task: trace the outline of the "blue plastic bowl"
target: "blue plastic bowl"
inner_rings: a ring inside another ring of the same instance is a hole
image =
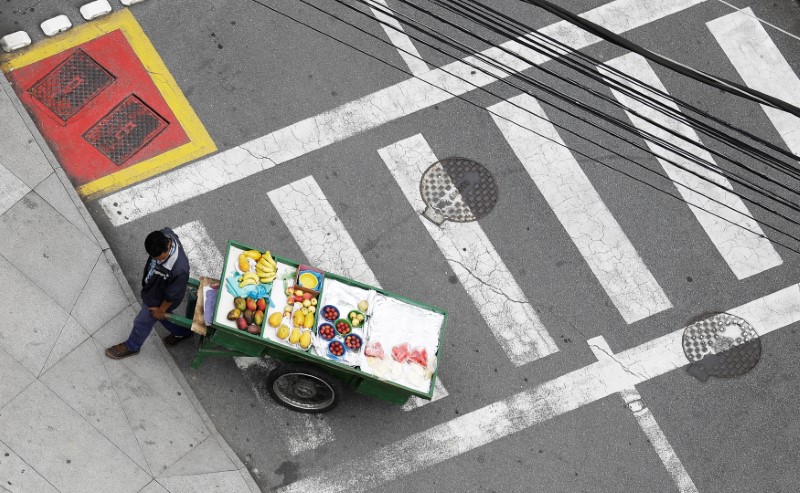
[[[330,341],[336,336],[336,332],[335,328],[332,324],[328,323],[323,323],[318,327],[317,332],[317,333],[321,339],[325,340]],[[318,330],[325,326],[329,326],[332,331],[333,335],[329,338],[326,337]]]
[[[341,341],[333,340],[335,341],[331,341],[328,345],[328,355],[334,358],[342,358],[344,355],[348,350],[347,346]],[[341,356],[337,355],[332,352],[331,351],[331,346],[334,344],[339,344],[343,347],[344,351]]]
[[[341,311],[336,307],[332,305],[326,305],[322,307],[322,308],[319,312],[319,313],[323,320],[328,320],[325,316],[325,309],[327,308],[331,308],[335,310],[337,315],[334,319],[335,320],[329,320],[329,322],[333,322],[341,317]]]
[[[363,341],[362,337],[356,334],[352,333],[349,334],[343,337],[343,341],[342,341],[346,350],[347,351],[360,352],[363,347]],[[351,336],[357,338],[360,342],[359,348],[357,349],[351,349],[351,348],[347,346],[345,342],[347,338]]]

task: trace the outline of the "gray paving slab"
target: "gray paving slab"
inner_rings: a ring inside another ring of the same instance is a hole
[[[0,334],[0,346],[34,375],[38,375],[43,367],[52,348],[68,318],[68,313],[64,310],[41,289],[6,260],[5,253],[0,259],[0,277],[3,281],[0,285],[0,314],[2,318]]]
[[[161,478],[158,480],[170,493],[201,493],[214,492],[227,493],[250,492],[250,489],[240,474],[236,471],[227,471],[200,475],[180,476]]]
[[[56,394],[90,424],[143,469],[149,473],[149,467],[127,417],[119,396],[105,366],[107,358],[99,351],[94,341],[87,339],[73,351],[40,377],[40,381]]]
[[[35,193],[30,193],[0,217],[0,253],[67,311],[71,311],[83,288],[101,252],[100,248],[81,233],[49,204]]]
[[[105,365],[116,391],[152,472],[157,475],[164,471],[199,444],[210,434],[207,430],[199,431],[188,420],[161,398],[159,394],[133,373],[121,362],[114,362]]]
[[[26,195],[31,190],[28,186],[20,180],[2,164],[5,160],[0,157],[0,214],[4,213]]]
[[[48,370],[55,364],[85,341],[89,337],[89,333],[71,316],[70,316],[61,331],[52,348],[42,369],[42,374]]]
[[[44,493],[58,493],[58,491],[32,467],[18,456],[15,452],[0,440],[0,482],[0,492],[25,493],[29,492]]]
[[[149,339],[142,347],[139,354],[121,361],[130,371],[145,383],[184,418],[185,422],[191,424],[196,430],[206,432],[207,428],[200,417],[196,408],[188,397],[184,388],[176,378],[170,366],[165,358],[170,356],[159,351],[158,345],[163,345],[154,329]],[[101,347],[105,348],[123,341],[127,340],[136,311],[133,307],[129,307],[93,335],[95,339]]]
[[[18,454],[20,458],[32,466],[50,483],[62,493],[80,493],[92,491],[137,492],[149,482],[151,477],[42,383],[36,381],[5,408],[0,418],[0,439]]]
[[[0,374],[3,378],[0,378],[0,410],[36,379],[36,378],[19,363],[7,352],[0,348]]]
[[[111,267],[108,263],[105,255],[100,255],[72,311],[72,315],[92,334],[123,311],[129,305],[129,301]]]
[[[0,88],[0,115],[4,115],[0,120],[0,135],[4,136],[0,144],[0,154],[4,165],[30,188],[34,188],[54,171],[34,137],[28,129],[26,119],[20,114],[18,109],[13,102],[9,93],[14,92],[3,78]],[[16,95],[12,96],[16,99]]]
[[[231,461],[212,435],[204,440],[204,441],[162,473],[159,477],[184,476],[214,472],[236,471],[237,467]]]
[[[88,226],[86,221],[73,202],[63,183],[62,183],[55,171],[33,189],[56,210],[60,213],[74,226],[92,241],[97,242]]]

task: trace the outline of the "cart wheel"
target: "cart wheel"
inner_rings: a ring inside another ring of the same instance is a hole
[[[308,413],[318,413],[330,411],[338,404],[342,391],[342,385],[337,379],[314,367],[307,365],[283,365],[270,372],[267,378],[267,388],[272,398],[281,405],[296,411]]]

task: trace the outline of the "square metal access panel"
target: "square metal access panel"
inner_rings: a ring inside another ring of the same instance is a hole
[[[130,95],[99,121],[83,134],[83,138],[116,164],[121,165],[144,147],[158,135],[168,127],[169,123],[134,95]]]
[[[64,122],[80,111],[88,102],[99,94],[114,81],[114,77],[83,51],[78,49],[65,60],[29,89],[29,93]]]

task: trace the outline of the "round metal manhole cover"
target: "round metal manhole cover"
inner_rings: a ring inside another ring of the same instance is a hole
[[[420,182],[420,193],[428,208],[423,214],[429,219],[439,224],[446,220],[457,222],[466,222],[478,220],[490,213],[499,200],[499,190],[492,174],[479,163],[465,158],[451,157],[436,162],[424,172]]]
[[[691,363],[689,370],[696,377],[704,381],[710,376],[725,378],[737,377],[750,371],[759,361],[761,354],[761,343],[758,334],[745,319],[726,313],[719,313],[700,320],[686,327],[683,334],[683,352]]]

